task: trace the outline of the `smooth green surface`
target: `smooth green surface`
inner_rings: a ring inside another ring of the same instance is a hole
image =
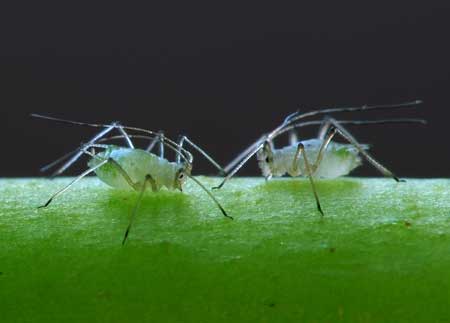
[[[349,178],[316,183],[326,217],[322,218],[317,213],[308,181],[295,179],[276,180],[266,183],[261,179],[236,179],[215,194],[235,220],[227,220],[205,195],[192,184],[186,186],[185,192],[162,192],[146,195],[127,244],[123,248],[120,243],[138,193],[114,191],[92,177],[81,182],[46,209],[35,209],[68,180],[0,180],[0,322],[336,322],[450,322],[450,180],[410,180],[402,184],[386,179],[361,179]],[[199,177],[209,187],[218,183],[219,179]]]

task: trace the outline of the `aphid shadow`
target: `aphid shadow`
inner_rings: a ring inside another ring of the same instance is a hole
[[[152,218],[156,219],[164,217],[173,217],[190,216],[195,214],[195,208],[193,208],[191,199],[185,194],[178,192],[161,191],[156,193],[150,192],[146,192],[142,198],[137,211],[140,217],[146,217],[150,213]],[[100,204],[109,210],[110,215],[115,218],[117,217],[128,219],[138,201],[139,193],[130,191],[111,190],[103,201],[99,201]]]
[[[293,194],[306,193],[311,194],[311,184],[307,178],[282,178],[278,179],[273,179],[256,186],[260,190],[271,194],[278,193],[286,193]],[[334,194],[340,195],[343,194],[349,194],[361,188],[361,183],[357,180],[349,178],[341,178],[337,179],[315,179],[315,185],[319,194],[325,194],[323,195]]]

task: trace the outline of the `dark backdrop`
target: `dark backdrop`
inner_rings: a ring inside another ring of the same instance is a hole
[[[2,82],[0,101],[3,118],[1,129],[2,146],[0,176],[37,176],[39,167],[75,147],[92,135],[92,130],[29,119],[28,114],[34,112],[78,120],[105,122],[119,120],[125,124],[165,131],[171,137],[186,133],[224,164],[260,134],[273,128],[289,113],[300,107],[306,109],[372,103],[394,103],[422,98],[425,102],[419,109],[398,111],[394,113],[369,113],[350,115],[355,118],[380,118],[390,116],[427,118],[429,125],[374,126],[351,129],[360,141],[373,144],[373,154],[402,177],[450,177],[450,156],[448,140],[450,55],[449,40],[449,2],[420,4],[424,1],[392,2],[385,6],[377,2],[299,2],[288,4],[256,2],[252,4],[208,1],[201,3],[182,1],[147,2],[143,6],[122,2],[117,5],[110,2],[100,5],[63,2],[48,4],[40,1],[18,2],[2,8],[0,20],[0,78]],[[198,157],[195,173],[214,173],[213,169]],[[241,174],[257,174],[256,161],[252,160]],[[355,174],[377,176],[377,172],[367,165]],[[302,134],[305,138],[314,135],[314,131],[305,130]],[[84,167],[83,163],[68,173],[74,174]]]

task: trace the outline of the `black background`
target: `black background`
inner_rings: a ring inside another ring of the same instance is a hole
[[[0,105],[2,111],[0,176],[37,176],[39,167],[76,147],[94,133],[92,129],[29,119],[29,113],[34,112],[83,121],[104,122],[119,120],[124,124],[165,131],[171,138],[186,133],[224,164],[260,135],[275,127],[286,115],[300,107],[306,110],[325,107],[399,102],[421,99],[425,102],[419,109],[382,113],[351,114],[351,118],[420,117],[429,120],[428,126],[409,125],[352,127],[352,131],[361,142],[372,143],[375,156],[402,177],[450,177],[450,155],[448,142],[450,53],[449,42],[450,19],[448,2],[391,2],[385,5],[375,2],[337,2],[248,3],[174,1],[135,3],[128,2],[99,4],[74,2],[18,2],[0,9],[1,44],[0,69],[1,88]],[[197,156],[194,173],[213,174],[215,170]],[[258,175],[256,163],[253,159],[240,174]],[[379,176],[375,170],[366,165],[354,174]],[[82,162],[67,174],[75,174],[86,166]],[[302,138],[312,137],[316,132],[304,129]]]

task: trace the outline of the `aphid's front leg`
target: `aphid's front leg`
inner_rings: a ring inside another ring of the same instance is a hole
[[[399,179],[395,174],[380,163],[376,160],[368,153],[364,149],[350,133],[338,122],[334,119],[330,118],[329,120],[330,124],[334,126],[338,134],[340,135],[357,149],[360,154],[365,157],[368,162],[369,162],[386,177],[392,177],[395,181],[399,182],[404,181]]]
[[[322,210],[318,195],[316,189],[312,174],[311,166],[307,157],[304,146],[302,143],[298,143],[296,153],[293,162],[293,168],[297,169],[298,165],[298,159],[300,155],[301,154],[304,160],[306,172],[310,182],[316,202],[318,210],[321,214],[323,216],[324,214]]]

